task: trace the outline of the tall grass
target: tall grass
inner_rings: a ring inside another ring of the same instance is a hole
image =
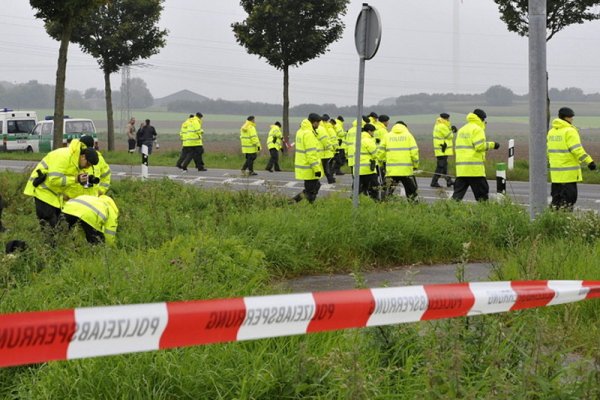
[[[10,231],[0,237],[2,241],[17,238],[27,240],[30,249],[16,257],[0,257],[0,312],[4,312],[268,294],[280,289],[270,284],[286,277],[312,273],[365,271],[370,269],[418,263],[494,261],[497,279],[600,279],[599,252],[600,218],[594,214],[545,213],[532,224],[526,212],[512,204],[459,204],[452,202],[413,205],[402,201],[379,204],[364,199],[359,210],[352,209],[350,200],[332,197],[310,204],[289,204],[286,198],[270,193],[206,191],[167,180],[146,182],[127,180],[115,182],[113,195],[121,210],[117,248],[88,246],[81,231],[61,232],[60,240],[52,245],[38,229],[32,202],[20,193],[26,176],[0,172],[0,187],[9,204],[3,218]],[[600,315],[597,299],[581,303],[504,314],[245,342],[0,369],[0,396],[6,398],[91,398],[164,399],[181,398],[239,399],[308,398],[330,399],[497,398],[599,398],[600,331],[597,325]]]

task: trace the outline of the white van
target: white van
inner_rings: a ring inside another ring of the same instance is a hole
[[[38,137],[31,134],[32,131],[37,122],[37,116],[35,111],[17,111],[7,108],[0,108],[0,136],[2,139],[2,143],[0,150],[7,151],[18,151],[35,152],[39,151],[38,143],[39,141]]]
[[[94,123],[91,119],[75,118],[71,118],[65,116],[63,127],[63,147],[67,146],[72,139],[78,139],[84,135],[93,136],[95,144],[94,147],[98,150],[98,142],[97,135]],[[35,126],[32,133],[35,137],[39,138],[39,149],[43,152],[48,152],[53,150],[53,125],[54,121],[52,116],[48,116],[45,120],[38,122]]]

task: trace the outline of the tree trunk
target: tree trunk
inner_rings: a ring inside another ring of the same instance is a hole
[[[64,107],[65,99],[65,91],[66,69],[68,48],[72,31],[73,22],[70,19],[64,26],[61,36],[58,61],[56,76],[55,94],[54,115],[53,145],[53,149],[57,149],[63,146]]]
[[[289,66],[285,65],[283,69],[284,76],[283,83],[283,134],[285,141],[289,143]],[[285,151],[288,149],[284,146]]]
[[[107,147],[108,151],[115,151],[114,126],[113,109],[112,100],[112,96],[110,78],[110,72],[104,71],[105,89],[106,112],[107,114]]]

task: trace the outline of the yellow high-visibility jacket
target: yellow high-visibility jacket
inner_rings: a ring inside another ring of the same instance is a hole
[[[329,132],[329,122],[321,121],[316,131],[318,139],[321,144],[322,148],[321,154],[321,158],[332,158],[334,154],[334,150]]]
[[[375,167],[377,155],[377,146],[374,138],[367,132],[361,132],[361,150],[359,160],[359,176],[376,174],[377,172],[375,168],[371,169],[371,166]],[[375,163],[372,163],[373,160]]]
[[[382,122],[378,121],[374,124],[374,125],[376,129],[373,137],[377,143],[378,141],[380,147],[382,142],[385,135],[388,131],[386,127]]]
[[[75,185],[81,186],[77,181],[77,175],[85,171],[79,168],[79,160],[81,151],[84,147],[78,139],[73,139],[67,147],[57,149],[50,152],[41,160],[32,172],[24,190],[24,194],[30,196],[34,197],[56,208],[62,208],[63,202],[63,196],[69,187]],[[42,173],[47,174],[45,181],[35,188],[32,181],[38,176],[36,171],[39,169]]]
[[[551,182],[556,183],[569,183],[582,181],[581,163],[589,164],[593,161],[592,157],[587,154],[581,143],[579,134],[577,128],[566,121],[558,118],[553,120],[552,127],[547,134],[547,150],[550,167],[550,174]]]
[[[470,113],[466,117],[467,123],[458,130],[455,146],[456,174],[457,177],[485,177],[485,160],[486,152],[494,148],[495,142],[487,142],[485,134],[485,124],[475,113]]]
[[[279,152],[282,148],[283,142],[283,135],[280,127],[274,124],[275,125],[271,125],[267,140],[267,145],[268,149],[275,149]]]
[[[260,151],[260,143],[257,132],[256,125],[254,122],[247,120],[243,125],[240,130],[240,136],[242,151],[243,154],[252,153],[256,153]]]
[[[419,168],[419,150],[415,139],[406,126],[399,124],[395,124],[390,131],[384,137],[381,144],[379,158],[383,159],[386,163],[386,176],[396,177],[409,176],[414,175],[414,169]]]
[[[199,144],[197,145],[203,145],[203,136],[204,132],[202,126],[203,122],[201,117],[195,116],[195,117],[197,124],[197,129],[199,138],[198,142]]]
[[[93,175],[101,179],[99,183],[87,188],[80,184],[71,185],[65,190],[64,194],[69,198],[74,198],[83,195],[88,195],[99,196],[105,194],[110,187],[111,181],[111,171],[109,166],[102,154],[98,151],[99,160],[98,164],[82,170],[89,175]]]
[[[302,121],[300,128],[296,133],[295,146],[295,178],[301,180],[311,180],[318,179],[315,175],[316,172],[321,172],[322,176],[324,172],[322,167],[320,150],[321,146],[316,133],[312,126],[311,122],[307,119]]]
[[[199,146],[202,145],[202,141],[200,132],[201,130],[199,120],[200,119],[194,116],[189,118],[182,123],[180,131],[180,138],[182,141],[182,146],[185,147]]]
[[[111,245],[115,243],[118,223],[118,217],[119,211],[113,199],[105,195],[98,196],[82,195],[66,202],[63,209],[63,213],[79,218],[96,230],[103,233],[107,243]]]
[[[355,119],[352,124],[352,127],[348,130],[346,134],[346,138],[344,143],[346,151],[346,156],[348,160],[348,166],[350,167],[354,166],[354,157],[356,142],[356,136],[357,122]],[[361,119],[361,127],[363,127],[366,123]]]
[[[338,140],[338,147],[344,149],[345,149],[345,144],[344,144],[346,137],[346,132],[344,128],[344,122],[338,119],[336,119],[336,123],[334,127],[336,131],[336,136]]]
[[[451,156],[454,154],[453,149],[453,141],[454,135],[451,129],[451,123],[450,121],[440,117],[438,117],[435,123],[433,131],[433,146],[435,153],[435,157],[446,156]],[[442,147],[441,147],[444,142],[447,146],[445,152],[442,152]]]

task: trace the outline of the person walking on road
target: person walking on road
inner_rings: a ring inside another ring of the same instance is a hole
[[[461,201],[470,186],[477,201],[487,201],[489,197],[489,186],[486,178],[485,167],[485,162],[486,152],[500,147],[499,143],[486,141],[485,131],[487,114],[482,109],[476,109],[466,117],[467,123],[458,130],[455,147],[456,171],[456,177],[452,199]]]
[[[454,183],[448,173],[448,157],[453,155],[453,143],[454,135],[457,131],[457,128],[450,123],[450,115],[446,113],[441,113],[435,123],[433,131],[433,147],[437,163],[435,173],[432,178],[430,186],[440,188],[438,181],[441,176],[446,180],[447,187],[451,187]]]
[[[578,196],[577,183],[582,181],[581,163],[586,164],[589,170],[596,170],[596,165],[591,156],[588,155],[582,145],[578,130],[573,124],[575,113],[571,108],[563,107],[558,111],[558,118],[553,120],[552,127],[547,134],[547,151],[550,168],[551,188],[551,207],[555,209],[564,209],[572,211]]]
[[[411,201],[416,201],[418,196],[417,192],[418,188],[416,179],[413,171],[419,167],[419,150],[415,139],[403,121],[397,121],[390,131],[384,135],[380,147],[381,154],[380,158],[384,160],[386,165],[386,187],[385,196],[391,196],[399,183],[403,183],[407,198]]]
[[[283,141],[283,135],[281,129],[281,123],[277,121],[272,125],[271,125],[267,140],[267,145],[270,154],[270,158],[267,164],[265,169],[270,172],[276,171],[279,172],[281,171],[279,164],[279,153],[282,149]]]
[[[294,201],[298,202],[305,198],[312,204],[316,199],[320,188],[320,179],[324,172],[321,160],[321,146],[317,136],[316,130],[319,126],[322,117],[315,113],[310,113],[307,119],[302,121],[299,129],[296,134],[295,144],[296,148],[295,153],[295,175],[296,179],[304,181],[304,190],[293,198]]]
[[[157,133],[154,127],[149,123],[152,122],[148,119],[145,119],[145,124],[138,129],[136,136],[137,140],[137,144],[140,148],[144,145],[146,145],[148,149],[148,155],[152,154],[152,150],[153,144],[157,139]]]
[[[375,200],[380,200],[379,195],[379,191],[380,183],[378,179],[377,163],[378,148],[374,136],[376,129],[377,128],[373,125],[369,123],[362,126],[361,143],[361,147],[359,159],[359,193],[366,195]]]
[[[242,174],[246,174],[246,170],[248,170],[248,175],[258,175],[254,170],[254,161],[256,160],[257,156],[261,149],[260,143],[257,132],[255,120],[255,116],[249,116],[243,125],[240,130],[240,136],[242,152],[245,156],[245,162],[241,168]]]

